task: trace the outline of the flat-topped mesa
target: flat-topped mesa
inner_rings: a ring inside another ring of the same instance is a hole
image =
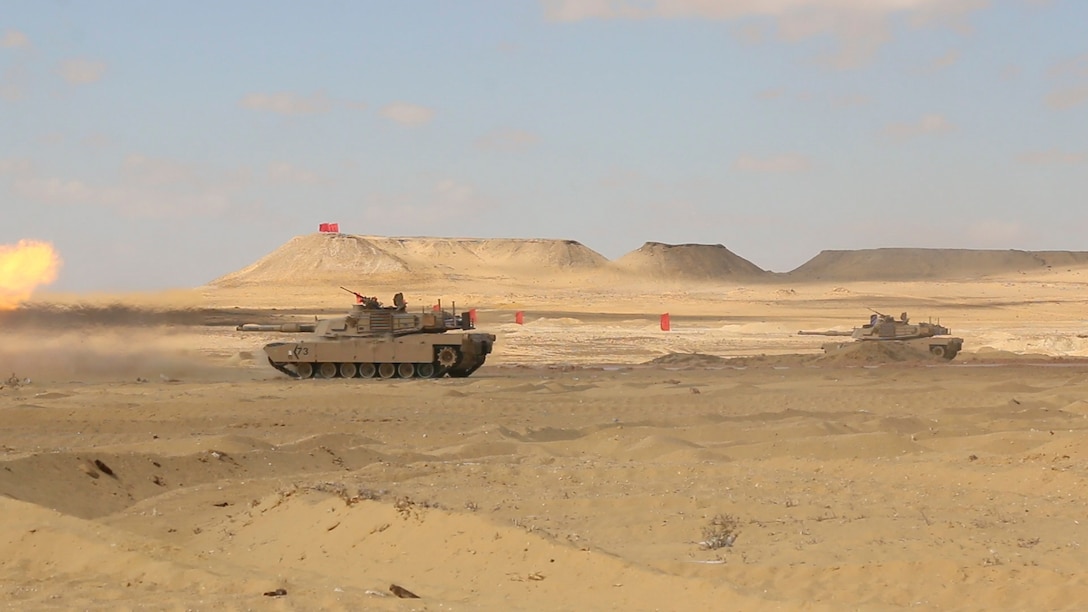
[[[410,313],[401,293],[396,294],[393,306],[385,307],[376,299],[345,289],[356,296],[357,301],[347,314],[310,323],[288,323],[276,325],[242,324],[236,330],[308,334],[297,341],[268,343],[264,348],[270,364],[278,370],[296,378],[372,377],[391,378],[407,378],[466,377],[482,366],[496,339],[493,334],[479,333],[447,334],[456,330],[466,332],[475,329],[474,311],[459,313],[438,308],[430,312]]]

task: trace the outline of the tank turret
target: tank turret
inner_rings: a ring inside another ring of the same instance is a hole
[[[934,355],[950,360],[962,349],[963,338],[951,337],[951,329],[937,323],[929,322],[911,323],[906,312],[902,313],[899,318],[884,314],[874,310],[868,323],[856,328],[849,332],[833,330],[821,331],[799,331],[800,335],[850,336],[856,341],[869,341],[896,342],[914,345],[924,348]],[[841,342],[823,346],[825,350],[842,347]]]
[[[492,333],[467,333],[475,329],[473,311],[459,313],[438,308],[428,312],[410,313],[401,293],[395,294],[392,306],[384,306],[379,300],[340,287],[356,296],[356,302],[345,316],[321,319],[312,323],[248,324],[237,325],[237,331],[307,334],[296,340],[272,342],[263,347],[270,364],[278,370],[295,378],[357,378],[409,378],[466,377],[482,366],[496,339]]]

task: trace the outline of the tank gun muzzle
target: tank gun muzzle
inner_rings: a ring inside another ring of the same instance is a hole
[[[285,323],[283,324],[243,324],[236,327],[236,331],[251,332],[271,332],[294,333],[310,333],[315,331],[316,327],[316,323]]]

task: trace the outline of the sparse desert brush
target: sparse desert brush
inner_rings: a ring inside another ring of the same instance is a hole
[[[713,550],[732,546],[738,534],[739,522],[733,515],[724,514],[716,514],[702,530],[702,539],[699,543],[700,547],[706,550]]]

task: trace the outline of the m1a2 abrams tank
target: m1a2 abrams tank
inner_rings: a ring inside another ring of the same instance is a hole
[[[245,332],[277,332],[307,334],[294,340],[273,342],[263,346],[270,364],[279,371],[296,378],[396,378],[467,377],[483,365],[497,338],[492,334],[471,332],[475,327],[470,312],[457,313],[439,309],[432,312],[408,313],[401,293],[394,297],[394,306],[385,307],[378,300],[345,289],[356,296],[357,302],[346,315],[307,323],[289,323],[276,325],[252,324],[238,325],[237,330]]]
[[[953,359],[963,346],[963,339],[951,336],[950,329],[939,324],[930,322],[910,323],[906,312],[902,313],[899,319],[874,311],[868,324],[854,328],[852,332],[840,331],[799,331],[800,335],[849,336],[856,342],[878,341],[883,342],[893,342],[920,348],[936,356],[949,360]],[[843,343],[830,343],[823,345],[825,351],[841,348],[847,344]]]

